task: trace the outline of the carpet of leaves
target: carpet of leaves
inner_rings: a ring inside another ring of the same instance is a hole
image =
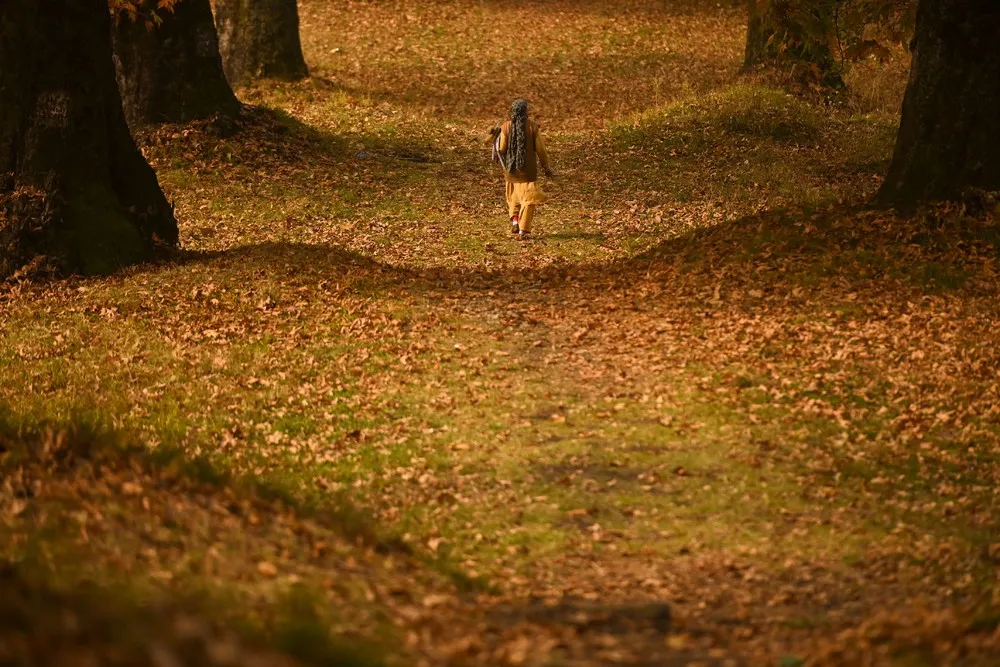
[[[364,665],[366,646],[391,663],[513,665],[992,665],[1000,648],[1000,443],[998,211],[986,195],[907,218],[855,208],[876,189],[890,152],[895,119],[823,106],[739,77],[743,4],[688,2],[353,2],[301,1],[303,43],[314,78],[239,91],[249,107],[241,120],[160,128],[141,140],[178,212],[184,249],[177,259],[99,279],[13,280],[0,292],[0,416],[16,426],[3,442],[0,531],[7,568],[0,572],[0,615],[10,627],[36,627],[38,615],[63,619],[45,634],[8,634],[0,648],[45,664],[157,664],[329,664],[331,657]],[[497,175],[489,170],[484,132],[516,94],[528,97],[542,121],[559,171],[531,244],[509,239]],[[92,421],[119,431],[136,450],[96,445],[66,425]],[[80,598],[79,581],[126,588],[117,604]],[[228,477],[205,480],[182,461],[203,461]],[[124,617],[140,625],[126,641],[109,631]],[[522,24],[516,49],[503,25]],[[159,623],[121,609],[153,609]],[[323,632],[351,644],[326,646]]]

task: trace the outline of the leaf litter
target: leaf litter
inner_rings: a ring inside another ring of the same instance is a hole
[[[2,508],[7,600],[30,596],[46,619],[89,608],[78,592],[80,581],[122,585],[176,622],[139,625],[137,642],[94,642],[91,656],[124,664],[321,664],[332,656],[423,664],[992,664],[998,649],[997,264],[996,202],[987,196],[906,219],[852,207],[872,193],[888,159],[894,120],[811,106],[757,82],[737,81],[744,18],[738,4],[661,3],[333,3],[301,2],[303,41],[315,78],[298,84],[268,83],[239,93],[252,107],[234,129],[207,123],[165,128],[144,137],[144,148],[177,206],[186,251],[175,261],[99,279],[9,283],[0,298],[3,399],[22,434],[5,438]],[[482,132],[506,107],[515,87],[536,104],[561,172],[533,245],[508,242],[496,178],[486,168]],[[81,634],[69,621],[4,643],[57,664]],[[103,421],[145,449],[76,451],[70,422]],[[517,59],[495,55],[505,38],[493,28],[506,13],[530,12],[528,50]],[[112,603],[95,611],[84,634],[96,639],[123,614]],[[211,469],[156,463],[157,452],[176,450]],[[329,652],[277,652],[289,635]],[[285,627],[291,608],[314,625]],[[307,508],[338,507],[325,522]],[[594,153],[611,156],[604,170],[594,169]],[[345,521],[345,500],[362,514]],[[352,640],[326,647],[325,636]]]

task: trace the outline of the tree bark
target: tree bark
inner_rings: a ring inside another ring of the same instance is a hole
[[[995,0],[921,0],[918,9],[910,76],[902,107],[901,123],[888,175],[876,198],[876,204],[908,210],[922,201],[958,199],[969,187],[1000,191],[1000,49],[997,44],[1000,33],[1000,4]]]
[[[296,0],[216,0],[216,22],[219,32],[220,48],[226,75],[232,85],[237,86],[258,78],[272,78],[294,80],[308,76],[308,70],[302,54],[299,32],[299,20]]]
[[[830,48],[829,36],[835,28],[833,14],[835,0],[816,2],[805,0],[748,0],[748,25],[744,56],[744,69],[750,69],[761,64],[783,61],[808,65],[810,70],[820,82],[827,86],[841,88],[844,84],[836,60]]]
[[[106,0],[4,0],[0,5],[0,276],[7,276],[35,258],[44,257],[64,272],[101,273],[151,257],[159,244],[176,245],[178,238],[176,221],[154,173],[134,143],[126,123],[116,82],[112,57],[110,17]]]
[[[178,123],[220,115],[233,117],[239,114],[240,106],[223,72],[216,30],[209,0],[181,0],[172,11],[163,13],[163,22],[149,30],[142,21],[133,21],[123,18],[117,21],[113,38],[119,86],[127,119],[131,127],[167,122]],[[155,7],[153,0],[147,0],[147,6]]]
[[[766,12],[760,8],[759,3],[754,0],[748,0],[748,24],[744,58],[744,68],[748,69],[765,61],[768,57],[768,42],[775,31],[767,29]]]

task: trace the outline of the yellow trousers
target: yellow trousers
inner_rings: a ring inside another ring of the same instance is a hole
[[[536,182],[516,183],[508,180],[506,184],[505,193],[510,218],[519,217],[519,231],[530,232],[536,205],[544,203],[548,198]]]
[[[520,207],[520,211],[517,213],[519,230],[526,233],[530,233],[531,229],[531,224],[533,219],[535,208],[534,204],[522,205]]]

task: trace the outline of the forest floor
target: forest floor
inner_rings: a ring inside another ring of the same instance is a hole
[[[0,467],[0,662],[31,654],[37,664],[783,665],[996,665],[1000,642],[1000,228],[993,202],[939,208],[909,219],[863,209],[889,164],[906,62],[855,67],[850,94],[828,105],[814,91],[795,96],[739,73],[745,17],[740,3],[551,1],[353,2],[302,0],[302,37],[312,79],[240,90],[250,108],[238,126],[218,122],[160,129],[143,137],[144,148],[176,208],[184,250],[177,259],[100,278],[9,282],[0,293]],[[546,134],[556,170],[532,242],[509,235],[500,174],[490,166],[486,131],[518,95],[528,99]]]

